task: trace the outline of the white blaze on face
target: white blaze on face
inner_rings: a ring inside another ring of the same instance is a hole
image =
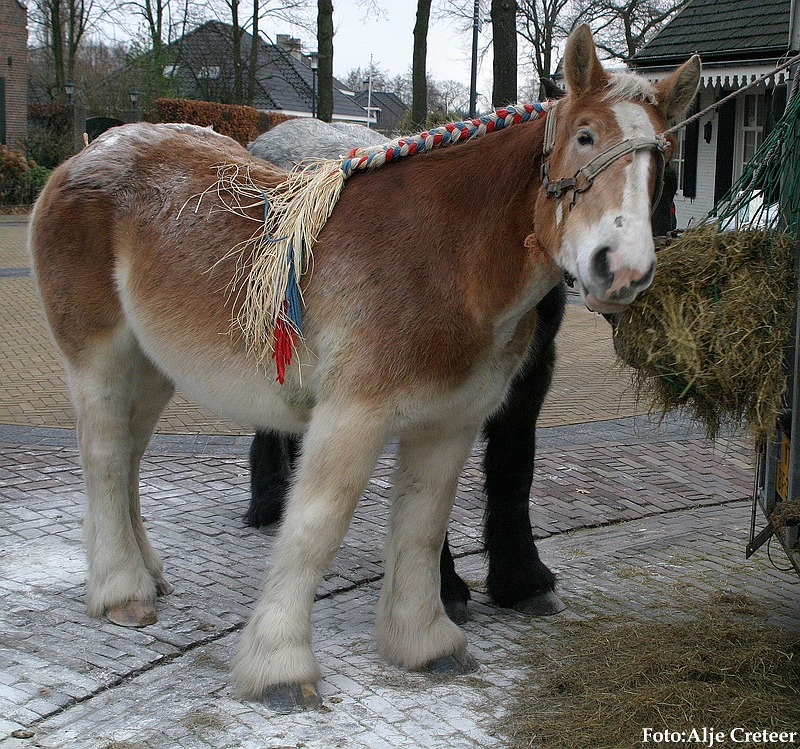
[[[614,218],[617,228],[621,229],[616,252],[612,254],[612,271],[623,263],[643,272],[648,269],[652,261],[653,243],[652,239],[650,183],[653,159],[651,150],[645,149],[634,152],[632,160],[625,170],[625,185],[620,215]],[[629,102],[617,102],[612,106],[624,139],[643,137],[654,138],[656,133],[651,120],[642,106]],[[637,254],[641,255],[642,259],[637,261]]]
[[[600,301],[628,303],[635,297],[635,288],[630,288],[647,277],[655,262],[655,255],[651,224],[651,183],[653,159],[652,149],[642,149],[622,158],[626,162],[622,170],[622,184],[616,182],[622,194],[610,195],[606,205],[582,221],[565,221],[565,230],[562,236],[562,258],[566,260],[565,267],[577,280],[585,298],[592,299],[596,307]],[[655,128],[644,106],[628,101],[621,101],[610,105],[621,131],[620,140],[639,138],[655,139]],[[603,174],[596,179],[596,190],[602,190]]]

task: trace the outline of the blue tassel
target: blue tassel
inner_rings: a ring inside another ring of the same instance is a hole
[[[289,273],[286,294],[286,317],[291,323],[297,333],[302,336],[302,302],[301,298],[295,270],[294,255],[294,248],[290,246],[288,255]]]

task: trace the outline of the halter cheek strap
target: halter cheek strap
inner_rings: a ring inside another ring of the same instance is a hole
[[[663,190],[663,178],[666,161],[665,153],[669,143],[662,133],[653,137],[640,137],[624,139],[604,150],[575,172],[574,176],[551,181],[549,177],[549,157],[555,147],[556,127],[555,104],[548,113],[545,126],[541,172],[542,182],[545,188],[547,197],[553,196],[560,200],[569,190],[573,192],[570,209],[574,206],[578,195],[590,189],[595,178],[619,158],[627,154],[646,149],[654,149],[660,155],[657,179],[652,201],[653,208],[658,204]]]

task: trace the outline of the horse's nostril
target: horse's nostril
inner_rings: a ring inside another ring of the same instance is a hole
[[[609,255],[612,251],[610,247],[605,246],[598,249],[592,259],[592,270],[594,277],[608,285],[612,283],[614,277],[610,267]]]

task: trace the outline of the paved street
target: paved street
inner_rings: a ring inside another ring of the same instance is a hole
[[[608,324],[579,305],[570,305],[560,339],[557,375],[540,422],[536,475],[531,495],[533,520],[544,560],[557,572],[565,613],[539,620],[493,606],[483,592],[481,447],[478,443],[461,477],[450,536],[459,571],[472,587],[471,619],[464,627],[480,669],[470,676],[445,681],[385,666],[374,651],[371,634],[381,576],[381,546],[386,524],[393,454],[382,454],[342,549],[324,577],[315,609],[315,651],[321,663],[323,711],[277,717],[263,706],[236,700],[226,669],[269,564],[275,529],[246,529],[241,521],[248,499],[247,451],[251,434],[246,427],[223,421],[177,395],[165,414],[142,467],[142,504],[148,532],[163,558],[174,593],[158,600],[159,623],[141,630],[122,629],[85,616],[85,562],[81,539],[82,489],[72,414],[59,361],[42,321],[24,247],[24,221],[0,221],[0,595],[0,749],[30,747],[98,749],[247,748],[443,749],[508,746],[502,727],[510,697],[524,675],[519,659],[522,637],[545,654],[562,621],[628,611],[655,617],[675,614],[665,601],[681,600],[688,608],[719,590],[753,596],[772,625],[800,631],[800,578],[772,566],[766,548],[744,560],[749,531],[753,457],[745,438],[722,439],[711,445],[690,423],[675,416],[659,422],[634,402],[625,374],[615,367]],[[789,564],[774,547],[771,556],[779,567]]]

